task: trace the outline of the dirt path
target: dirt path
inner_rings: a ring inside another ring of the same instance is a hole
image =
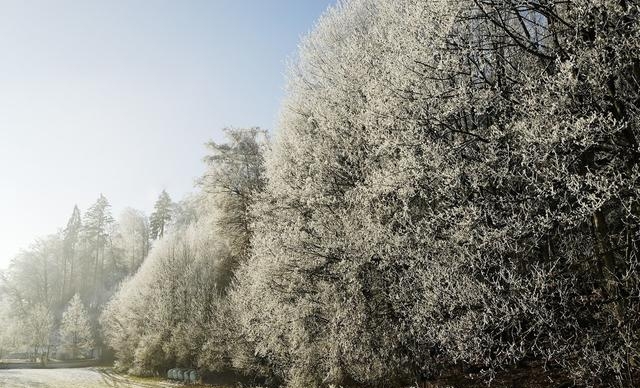
[[[7,388],[165,388],[174,387],[177,385],[167,382],[157,382],[157,383],[133,381],[124,376],[114,373],[109,368],[82,368],[66,369],[62,368],[60,369],[8,369],[0,370],[0,387]]]

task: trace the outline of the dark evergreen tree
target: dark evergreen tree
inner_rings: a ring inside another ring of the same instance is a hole
[[[154,206],[154,211],[150,217],[150,222],[151,238],[155,240],[164,236],[164,233],[168,224],[171,220],[174,205],[166,190],[163,190],[159,196]]]
[[[78,245],[82,224],[80,211],[77,205],[75,205],[71,216],[67,223],[67,225],[63,232],[63,275],[61,287],[61,294],[62,298],[66,298],[68,291],[75,294],[75,284],[74,279],[76,268],[77,245]]]

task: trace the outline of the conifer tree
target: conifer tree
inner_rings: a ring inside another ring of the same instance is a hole
[[[63,233],[63,275],[61,289],[62,298],[64,297],[68,289],[74,289],[74,277],[76,269],[75,266],[76,250],[82,226],[80,209],[75,205],[71,216]]]
[[[173,203],[166,190],[163,190],[159,196],[154,206],[154,211],[150,217],[151,238],[155,240],[164,236],[165,231],[168,224],[172,218]]]
[[[105,196],[101,194],[98,199],[87,211],[84,218],[83,227],[83,236],[90,250],[90,254],[93,260],[92,271],[93,284],[94,303],[98,303],[99,296],[99,287],[101,287],[104,277],[105,247],[108,241],[110,228],[114,222],[112,215],[110,210],[111,206]]]

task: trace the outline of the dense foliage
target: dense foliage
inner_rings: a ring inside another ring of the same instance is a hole
[[[159,240],[140,269],[132,279],[124,284],[103,313],[102,322],[110,345],[116,352],[119,368],[140,374],[150,374],[173,366],[196,367],[212,371],[224,370],[229,367],[232,348],[238,344],[230,341],[235,332],[231,326],[230,311],[227,294],[234,272],[239,265],[247,261],[249,246],[251,217],[250,210],[254,196],[264,187],[263,156],[267,144],[265,132],[256,128],[227,130],[228,144],[209,143],[211,154],[205,159],[209,168],[200,183],[202,192],[179,205],[182,213],[193,216],[183,217],[184,223],[175,225],[172,232]]]
[[[386,1],[346,1],[328,12],[301,48],[300,60],[292,72],[277,143],[267,169],[268,185],[259,205],[252,259],[239,273],[238,295],[243,333],[285,382],[298,387],[350,382],[372,386],[435,377],[459,363],[484,370],[489,378],[497,371],[531,360],[541,360],[583,383],[633,385],[639,355],[638,193],[638,136],[640,24],[636,2]]]
[[[139,374],[161,372],[178,365],[210,372],[240,371],[265,384],[304,388],[329,385],[402,386],[465,370],[479,372],[488,382],[500,372],[535,364],[585,386],[634,386],[640,382],[640,158],[640,3],[632,0],[553,1],[461,0],[348,0],[329,9],[301,45],[298,59],[291,68],[278,133],[272,145],[259,128],[227,130],[227,144],[212,144],[200,192],[175,206],[181,211],[169,233],[155,233],[159,239],[135,276],[124,282],[101,316],[103,331],[122,368]],[[94,283],[104,284],[105,239],[95,233],[86,238],[91,244]]]

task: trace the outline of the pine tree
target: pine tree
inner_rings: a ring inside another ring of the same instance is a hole
[[[62,343],[64,349],[71,353],[74,360],[80,354],[93,348],[94,344],[93,334],[92,333],[87,311],[78,294],[75,294],[64,313],[62,319],[60,331],[60,335]]]
[[[172,218],[173,203],[166,190],[163,190],[159,196],[154,206],[154,211],[150,217],[151,238],[154,240],[163,237],[167,226]]]
[[[74,286],[74,279],[76,248],[82,226],[80,209],[75,205],[71,216],[63,233],[63,276],[61,288],[61,296],[64,298],[68,288],[73,290]]]
[[[93,282],[94,302],[98,303],[98,288],[103,281],[104,277],[105,247],[108,240],[110,227],[114,222],[110,209],[110,204],[104,195],[100,194],[98,200],[86,212],[83,224],[83,236],[89,247],[93,261]]]

